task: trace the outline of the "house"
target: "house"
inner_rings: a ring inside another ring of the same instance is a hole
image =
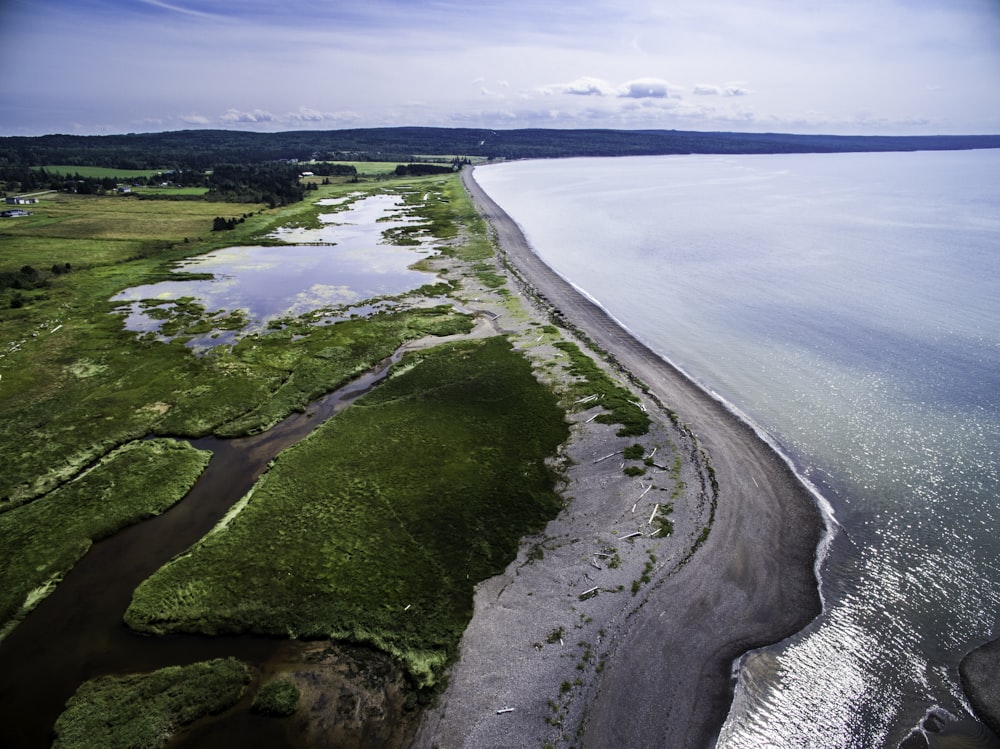
[[[36,204],[39,202],[37,198],[15,196],[5,198],[5,203],[11,205],[17,205]]]
[[[301,173],[300,177],[305,178],[314,176],[314,173],[311,171],[305,171]]]
[[[31,212],[20,209],[12,209],[8,210],[0,211],[0,217],[6,218],[21,217],[26,216],[33,215]]]

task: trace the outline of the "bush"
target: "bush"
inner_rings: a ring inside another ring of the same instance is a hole
[[[275,679],[263,685],[255,695],[252,705],[252,710],[259,713],[281,717],[290,716],[297,710],[300,697],[300,690],[292,681],[285,679]]]
[[[184,666],[167,667],[151,673],[122,676],[104,676],[84,683],[67,703],[66,709],[56,722],[54,749],[65,749],[101,747],[108,749],[152,749],[164,746],[177,729],[207,715],[221,712],[236,703],[244,692],[249,676],[246,666],[232,657]]]
[[[624,458],[628,460],[637,460],[642,459],[645,453],[644,447],[640,444],[636,443],[626,448],[623,452]]]

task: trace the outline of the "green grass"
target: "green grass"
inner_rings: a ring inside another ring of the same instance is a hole
[[[406,358],[396,374],[298,445],[285,452],[236,511],[188,553],[167,564],[138,588],[125,617],[129,625],[143,632],[249,632],[296,637],[328,637],[370,643],[399,657],[420,685],[433,685],[451,656],[470,617],[474,583],[501,571],[514,556],[521,536],[538,529],[560,509],[552,475],[544,461],[568,435],[567,426],[551,392],[536,382],[526,361],[503,338],[440,347]]]
[[[200,356],[182,346],[183,336],[208,325],[215,313],[189,303],[171,321],[181,339],[167,343],[125,332],[108,299],[123,288],[171,278],[173,261],[224,246],[267,243],[266,234],[278,226],[315,221],[320,209],[306,202],[269,211],[246,206],[55,194],[41,202],[36,216],[0,228],[0,271],[36,266],[48,285],[23,292],[28,303],[17,310],[0,305],[4,339],[0,355],[0,447],[6,456],[0,485],[0,566],[21,584],[6,587],[4,621],[13,622],[25,601],[42,596],[94,539],[140,517],[155,493],[137,487],[141,473],[181,493],[173,452],[149,456],[148,470],[133,471],[126,466],[156,444],[118,453],[121,447],[150,434],[177,436],[236,435],[257,431],[360,374],[411,338],[467,331],[472,321],[447,307],[398,310],[327,326],[306,315]],[[195,553],[175,562],[182,576],[197,568],[195,578],[159,588],[163,600],[143,599],[178,619],[160,626],[342,637],[374,644],[400,657],[422,685],[437,680],[470,616],[473,583],[500,570],[514,556],[520,536],[539,527],[559,509],[544,460],[566,436],[566,426],[552,394],[537,383],[524,359],[498,340],[410,356],[387,382],[279,461],[226,531],[211,535]],[[426,231],[446,245],[448,254],[486,267],[493,249],[456,176],[383,181],[367,189],[399,191]],[[232,232],[210,232],[213,216],[243,215],[247,220]],[[332,184],[312,193],[315,199],[357,193],[358,186]],[[218,540],[241,534],[247,542],[235,551]],[[104,465],[73,481],[83,469],[104,457]],[[56,274],[44,269],[68,263],[72,271]],[[89,486],[90,505],[72,494]]]
[[[300,691],[294,682],[284,679],[276,679],[262,685],[254,697],[252,705],[252,710],[259,713],[282,717],[294,714],[297,710],[300,697]]]
[[[40,500],[0,515],[0,544],[5,560],[0,569],[0,640],[10,631],[20,618],[48,593],[57,581],[86,553],[92,542],[108,536],[128,525],[161,513],[183,497],[208,463],[210,453],[197,450],[188,444],[161,439],[131,443],[109,457],[77,480],[62,487]]]
[[[107,177],[125,180],[138,177],[151,177],[161,173],[163,169],[151,169],[141,170],[72,165],[46,165],[32,168],[40,170],[44,168],[49,174],[62,175],[69,175],[78,174],[82,177],[101,179]]]
[[[203,196],[208,192],[209,188],[205,187],[132,187],[132,193],[139,196],[168,198],[181,197],[198,197]]]
[[[630,392],[616,383],[572,342],[559,342],[554,345],[565,352],[570,358],[569,372],[580,380],[570,390],[570,399],[595,395],[599,396],[596,403],[607,411],[597,416],[596,422],[622,425],[617,434],[621,436],[640,436],[648,433],[651,421],[647,413],[636,404]],[[592,408],[596,402],[588,402],[577,406],[581,408]]]
[[[247,667],[235,659],[229,658],[165,668],[148,674],[100,677],[84,683],[67,703],[66,709],[56,722],[54,749],[160,749],[178,729],[204,716],[221,712],[235,704],[241,697],[250,679]]]
[[[197,358],[178,341],[166,344],[125,333],[109,299],[123,288],[170,278],[169,261],[222,246],[255,241],[276,226],[316,212],[312,205],[292,206],[254,216],[224,237],[210,231],[212,216],[247,210],[246,206],[59,195],[43,202],[38,225],[19,224],[0,233],[0,270],[15,270],[29,263],[42,270],[49,286],[21,293],[29,300],[22,309],[10,309],[6,299],[13,291],[0,292],[0,322],[5,334],[0,356],[0,444],[6,459],[0,478],[0,511],[49,490],[110,449],[150,432],[198,437],[226,424],[224,434],[260,430],[387,356],[402,340],[439,331],[456,332],[456,315],[430,311],[324,327],[299,325]],[[208,320],[198,315],[185,322],[188,334],[205,326]],[[73,271],[56,276],[43,269],[69,262]]]

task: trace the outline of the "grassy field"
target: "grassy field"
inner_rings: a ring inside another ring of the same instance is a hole
[[[0,640],[4,637],[86,551],[92,543],[138,521],[161,513],[183,498],[208,463],[211,453],[197,450],[186,443],[160,439],[130,443],[74,481],[50,493],[44,498],[0,515],[0,543],[5,563],[0,568]]]
[[[315,325],[316,316],[296,317],[200,355],[182,345],[186,337],[223,314],[189,303],[174,323],[180,336],[169,343],[126,331],[109,298],[124,288],[171,278],[175,260],[238,244],[278,244],[266,235],[281,226],[315,226],[323,209],[307,202],[272,210],[254,205],[51,194],[35,206],[35,216],[0,225],[0,272],[12,277],[31,264],[38,287],[0,289],[0,443],[6,462],[0,477],[0,567],[10,571],[2,617],[12,623],[25,600],[43,595],[96,539],[173,503],[202,465],[199,454],[168,441],[134,442],[142,437],[234,436],[259,431],[373,366],[409,339],[468,331],[472,321],[451,308],[399,300],[395,310],[331,325]],[[473,585],[508,564],[522,535],[538,528],[560,509],[546,461],[568,434],[554,395],[538,383],[525,359],[499,338],[410,354],[387,381],[298,446],[285,452],[225,526],[142,585],[129,612],[129,621],[144,630],[251,631],[288,636],[324,636],[370,643],[399,657],[419,684],[433,685],[451,656],[471,613]],[[311,200],[379,192],[398,193],[443,254],[459,259],[488,286],[499,283],[486,230],[455,174],[324,186],[310,195]],[[212,218],[220,215],[246,218],[234,231],[211,232]],[[403,245],[416,239],[407,226],[390,237]],[[432,299],[448,291],[444,282],[424,292]]]
[[[239,701],[250,680],[250,674],[242,663],[230,658],[166,668],[147,674],[101,677],[83,684],[69,701],[65,711],[56,722],[53,749],[159,749],[167,744],[172,734],[201,717],[223,711]]]
[[[569,434],[554,395],[536,381],[527,362],[502,338],[444,346],[408,358],[388,381],[320,428],[313,436],[284,452],[242,505],[190,552],[172,561],[138,588],[125,618],[130,626],[144,632],[254,632],[295,637],[327,637],[371,643],[400,657],[419,684],[432,685],[455,649],[472,612],[473,584],[502,570],[512,557],[522,536],[539,528],[561,508],[545,460]]]
[[[78,174],[82,177],[102,179],[106,177],[124,180],[139,177],[151,177],[163,172],[158,169],[135,170],[88,166],[66,165],[45,165],[32,168],[37,169],[43,169],[49,173],[62,176]]]
[[[389,355],[404,340],[435,332],[452,333],[469,322],[449,311],[422,310],[331,326],[298,325],[243,341],[237,347],[216,349],[210,356],[196,356],[183,345],[183,336],[167,344],[125,332],[109,298],[124,288],[168,278],[169,262],[197,251],[244,242],[260,242],[259,234],[319,210],[308,204],[254,215],[233,232],[210,232],[210,216],[229,208],[232,213],[248,210],[242,205],[130,201],[113,198],[56,195],[38,214],[0,234],[0,269],[15,269],[31,262],[44,269],[56,263],[71,263],[72,272],[50,276],[48,287],[27,292],[0,292],[0,315],[6,335],[0,355],[0,442],[7,459],[0,481],[0,511],[53,488],[85,464],[116,447],[150,432],[198,437],[237,419],[247,432],[264,427]],[[1,303],[13,293],[25,295],[27,303],[17,310]],[[230,436],[238,431],[230,425],[221,431]]]
[[[35,266],[46,284],[33,290],[0,290],[0,443],[6,459],[0,476],[0,567],[4,572],[0,627],[15,623],[24,604],[44,594],[85,551],[90,541],[154,511],[137,504],[127,460],[109,460],[120,448],[150,433],[175,436],[236,435],[261,430],[386,358],[405,340],[432,334],[451,334],[469,329],[471,321],[449,308],[403,310],[329,326],[316,326],[303,319],[200,356],[183,346],[183,336],[168,344],[126,332],[108,299],[123,288],[168,278],[173,260],[222,246],[257,242],[273,228],[319,210],[308,203],[270,211],[240,204],[147,202],[110,197],[52,194],[37,205],[37,214],[18,223],[0,225],[0,272]],[[232,232],[211,233],[211,218],[221,212],[250,217]],[[174,467],[179,451],[163,451],[155,457],[145,447],[143,454],[150,458],[149,475]],[[161,484],[176,487],[180,498],[184,472],[177,470]],[[100,469],[67,485],[88,465],[108,457]],[[95,501],[87,504],[72,496],[82,487],[90,487]],[[16,292],[27,300],[20,308],[1,303]],[[192,330],[203,325],[210,311],[186,321]],[[68,264],[71,270],[56,273],[45,269]]]
[[[139,196],[166,198],[176,198],[181,197],[188,198],[192,198],[204,196],[208,192],[209,188],[205,187],[132,187],[132,193]]]

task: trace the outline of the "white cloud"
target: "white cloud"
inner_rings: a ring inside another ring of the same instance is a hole
[[[693,88],[692,92],[696,95],[731,96],[744,96],[749,94],[750,90],[738,84],[729,84],[722,86],[707,84],[696,84]]]
[[[230,124],[253,124],[271,122],[276,118],[271,113],[260,109],[255,109],[252,111],[242,111],[234,108],[230,108],[219,118],[222,122]]]
[[[568,83],[544,85],[540,90],[546,94],[561,94],[591,96],[609,96],[615,94],[615,88],[602,79],[591,77],[582,77]]]
[[[667,98],[673,91],[677,89],[665,80],[654,78],[641,78],[626,82],[618,89],[618,96],[626,98],[640,99],[645,98]]]
[[[652,98],[666,98],[679,92],[679,88],[662,79],[649,77],[632,79],[619,85],[614,85],[603,79],[594,77],[580,77],[569,83],[551,84],[544,86],[538,90],[547,95],[560,94],[583,96],[614,97],[635,99]]]
[[[196,10],[189,9],[178,5],[165,2],[158,0],[140,0],[143,4],[156,7],[176,13],[196,17],[202,19],[217,19],[221,17],[214,14]]]
[[[115,121],[122,132],[160,117],[168,127],[234,127],[258,130],[338,126],[447,125],[470,113],[485,127],[533,126],[545,121],[565,126],[603,121],[614,126],[677,127],[754,119],[754,128],[836,131],[881,128],[888,132],[1000,132],[1000,98],[983,95],[1000,87],[1000,9],[995,0],[965,0],[957,3],[899,0],[855,0],[798,7],[783,0],[739,4],[731,0],[672,0],[668,3],[583,0],[572,8],[523,0],[498,0],[484,4],[477,32],[470,35],[467,16],[453,0],[428,3],[379,0],[358,4],[290,0],[286,6],[257,0],[41,0],[0,3],[0,63],[9,74],[0,83],[0,133],[60,132],[78,121],[83,132]],[[121,64],[108,65],[106,57],[76,55],[73,41],[84,36],[94,48],[112,48]],[[52,65],[31,65],[34,51],[49,50]],[[811,111],[826,113],[820,122],[807,115]]]
[[[287,119],[294,121],[316,122],[325,120],[330,118],[329,115],[317,110],[305,107],[300,107],[298,111],[289,113],[288,112]]]

